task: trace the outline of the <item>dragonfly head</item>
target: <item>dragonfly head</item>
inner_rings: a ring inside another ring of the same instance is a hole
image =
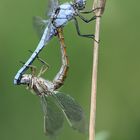
[[[77,9],[79,10],[83,10],[84,9],[86,4],[86,0],[74,0],[74,3]]]
[[[32,75],[30,74],[25,74],[23,75],[22,75],[20,83],[25,85],[29,85],[31,83],[32,79]]]

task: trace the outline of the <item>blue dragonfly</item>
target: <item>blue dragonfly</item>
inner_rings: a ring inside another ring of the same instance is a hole
[[[43,61],[43,65],[38,75],[39,76],[35,76],[35,67],[31,66],[32,70],[32,74],[23,74],[21,80],[21,84],[25,85],[33,92],[38,96],[40,97],[44,115],[44,131],[47,136],[55,136],[62,127],[63,125],[64,116],[72,128],[77,130],[80,132],[85,132],[86,128],[85,117],[82,107],[69,95],[67,95],[58,91],[58,90],[64,83],[64,81],[67,75],[68,69],[68,58],[66,54],[66,47],[64,43],[64,39],[61,28],[59,29],[60,28],[57,29],[58,33],[58,37],[60,41],[61,53],[61,58],[62,64],[60,69],[52,81],[47,80],[41,77],[41,76],[47,69],[45,61]]]
[[[81,11],[85,8],[86,2],[86,0],[75,0],[72,2],[67,2],[63,4],[59,4],[58,0],[50,0],[50,9],[48,13],[48,20],[40,20],[40,22],[45,28],[43,29],[43,33],[39,43],[37,47],[30,57],[27,61],[17,73],[14,79],[14,84],[18,85],[21,84],[21,78],[24,73],[28,68],[29,65],[31,65],[39,53],[53,37],[57,35],[57,28],[63,28],[70,20],[74,20],[74,21],[78,35],[80,36],[94,39],[94,35],[92,34],[81,34],[77,19],[76,17],[78,17],[84,21],[84,22],[88,23],[93,20],[96,19],[96,16],[91,17],[93,18],[88,19],[84,18],[81,14],[87,14],[91,13],[95,10],[99,8],[97,8],[93,10],[87,11]]]

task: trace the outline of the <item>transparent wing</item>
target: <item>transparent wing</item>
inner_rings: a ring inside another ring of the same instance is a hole
[[[53,12],[59,5],[59,0],[49,0],[48,3],[48,10],[46,12],[46,16],[49,16],[50,17]]]
[[[40,17],[39,16],[35,16],[34,18],[33,16],[33,26],[37,32],[37,33],[39,36],[40,38],[42,36],[46,27],[48,26],[49,20],[44,20]]]
[[[49,136],[53,136],[56,135],[59,129],[62,128],[63,122],[63,116],[62,112],[57,106],[53,100],[51,96],[45,97],[47,96],[42,96],[41,99],[41,103],[43,108],[44,116],[44,128],[45,134]]]
[[[85,132],[86,130],[85,116],[83,110],[79,104],[71,97],[68,95],[62,94],[64,93],[56,92],[58,93],[54,94],[54,96],[58,104],[62,110],[64,114],[65,115],[68,122],[72,128],[76,129],[80,132]]]
[[[47,42],[55,35],[57,34],[55,27],[52,25],[51,20],[42,20],[42,19],[38,17],[38,18],[35,19],[36,28],[37,27],[39,27],[35,29],[40,33],[38,34],[42,35],[40,36],[41,40],[41,43],[42,41],[44,46],[46,43]]]
[[[48,28],[47,31],[48,37],[51,36],[49,35],[54,33],[55,34],[52,28],[55,28],[51,26],[52,19],[50,17],[55,10],[59,5],[59,1],[57,0],[49,0],[48,5],[48,9],[45,15],[47,16],[48,20],[45,20],[38,16],[34,17],[33,18],[33,25],[35,28],[40,38],[41,36],[42,38],[42,34],[43,35],[46,28]]]

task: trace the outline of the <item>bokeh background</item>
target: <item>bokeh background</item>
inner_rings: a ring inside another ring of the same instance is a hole
[[[123,1],[121,0],[107,0],[106,9],[101,21],[101,28],[99,61],[98,84],[97,104],[96,129],[96,133],[106,131],[110,134],[109,140],[133,140],[140,139],[139,133],[140,131],[140,64],[140,44],[140,11],[139,9],[140,1],[132,0]],[[22,65],[18,62],[21,60],[26,62],[30,55],[29,50],[34,50],[36,47],[39,40],[35,31],[32,26],[32,17],[36,15],[44,17],[47,0],[11,0],[13,1],[5,0],[0,0],[0,139],[3,140],[45,140],[49,139],[43,134],[43,116],[39,99],[38,97],[34,96],[22,86],[15,86],[13,83],[13,79],[16,73]],[[88,124],[89,116],[90,97],[91,83],[92,57],[93,41],[89,39],[79,37],[77,34],[73,23],[71,21],[65,28],[64,32],[70,64],[68,76],[63,87],[61,90],[75,98],[83,107],[85,111]],[[60,58],[59,42],[55,37],[40,55],[43,58],[50,64],[50,68],[44,78],[51,80],[59,69],[61,63]],[[75,139],[83,140],[88,139],[88,134],[80,134],[74,131],[65,123],[63,128],[58,138],[62,140],[66,139],[69,140]],[[94,22],[86,24],[79,20],[82,33],[90,33],[94,32]],[[87,3],[87,9],[91,9],[92,1],[88,0]],[[39,69],[40,65],[37,61],[36,64]]]

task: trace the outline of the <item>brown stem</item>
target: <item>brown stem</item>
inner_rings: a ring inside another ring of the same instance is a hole
[[[97,17],[96,19],[95,30],[95,40],[97,41],[94,41],[93,58],[93,63],[92,78],[91,95],[91,99],[90,114],[89,131],[89,140],[95,140],[95,126],[96,110],[96,101],[97,85],[97,79],[98,65],[98,61],[99,47],[99,43],[96,42],[99,42],[99,38],[100,24],[100,16],[103,14],[106,0],[94,0],[93,4],[93,8],[102,7],[102,9],[95,10],[94,12]]]

